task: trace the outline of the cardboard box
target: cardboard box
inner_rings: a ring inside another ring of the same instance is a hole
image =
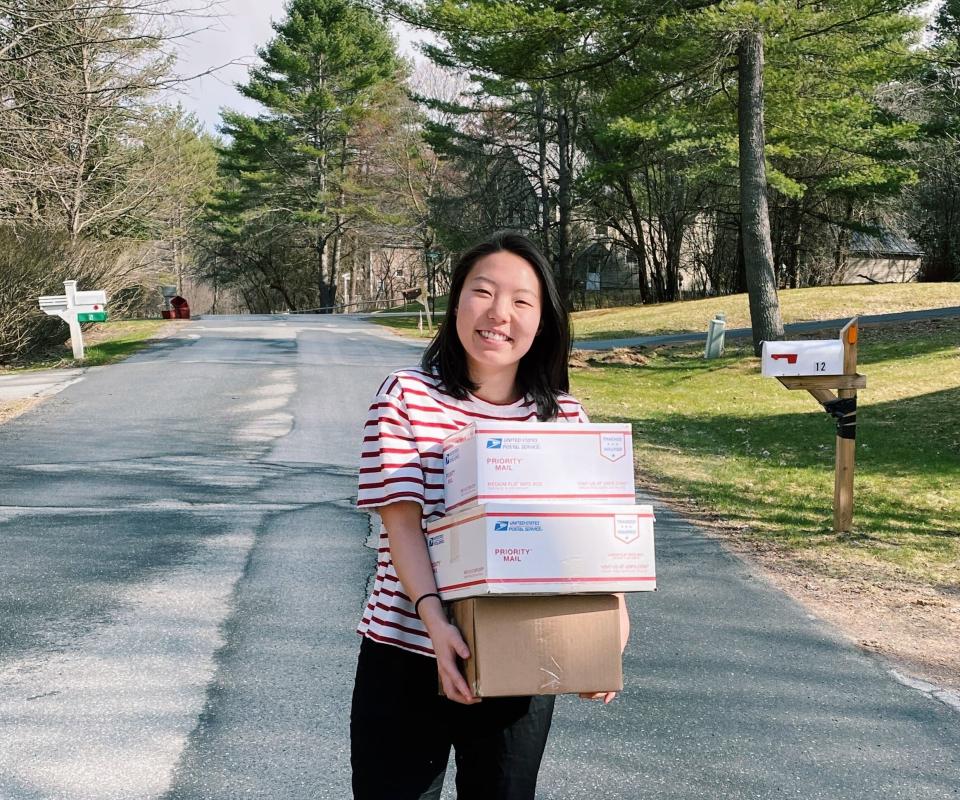
[[[481,503],[510,501],[617,503],[635,503],[631,425],[622,424],[534,423],[476,422],[448,437],[444,443],[444,480],[446,513]]]
[[[654,515],[651,505],[573,505],[534,503],[487,503],[432,522],[427,527],[427,542],[438,590],[444,600],[499,594],[523,595],[627,592],[655,590]]]
[[[828,340],[778,341],[766,341],[762,342],[761,363],[761,372],[763,376],[775,377],[790,376],[843,375],[843,342],[838,339]]]
[[[492,597],[464,600],[452,604],[452,615],[470,649],[471,657],[464,662],[464,674],[473,692],[481,697],[611,691],[622,690],[619,606],[618,599],[611,595],[546,597]]]

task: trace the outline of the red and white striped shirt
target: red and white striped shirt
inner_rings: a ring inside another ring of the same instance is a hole
[[[492,404],[470,395],[462,401],[447,394],[436,376],[418,369],[407,369],[391,373],[381,386],[370,408],[364,429],[359,476],[358,507],[371,509],[401,501],[417,502],[422,508],[423,526],[444,515],[443,467],[442,445],[446,437],[477,420],[518,421],[536,421],[536,406],[529,397],[508,405]],[[373,589],[357,632],[374,640],[432,656],[433,650],[425,627],[414,611],[412,600],[403,590],[392,562],[387,534],[381,523],[376,574]],[[587,422],[587,417],[579,401],[568,395],[559,397],[560,413],[556,421]]]

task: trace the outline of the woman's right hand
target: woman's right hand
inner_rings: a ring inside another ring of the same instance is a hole
[[[471,705],[481,702],[480,698],[475,697],[460,669],[457,658],[466,659],[470,656],[470,652],[458,628],[444,619],[437,619],[427,626],[436,656],[439,677],[444,695],[452,701],[467,705]]]

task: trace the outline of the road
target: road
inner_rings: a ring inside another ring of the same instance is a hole
[[[420,350],[363,321],[344,318],[210,317],[115,366],[89,369],[73,383],[0,430],[0,800],[236,800],[342,800],[349,797],[348,708],[358,637],[353,632],[374,566],[374,552],[364,547],[369,518],[353,509],[359,432],[369,399],[388,370],[415,362]],[[634,633],[625,661],[627,689],[608,708],[561,697],[538,796],[544,800],[668,800],[786,798],[939,800],[960,797],[960,712],[895,680],[885,664],[859,651],[770,586],[713,540],[658,508],[659,593],[630,596]]]

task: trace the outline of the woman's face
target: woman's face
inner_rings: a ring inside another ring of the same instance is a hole
[[[515,374],[518,363],[531,347],[538,330],[541,318],[541,286],[536,271],[525,259],[510,252],[501,251],[480,258],[470,270],[460,293],[456,310],[456,331],[466,353],[470,378],[475,381],[488,377],[501,370],[512,369]]]

